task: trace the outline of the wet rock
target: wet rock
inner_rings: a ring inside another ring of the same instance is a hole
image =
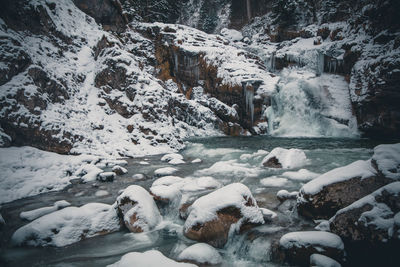
[[[359,259],[362,262],[378,264],[382,264],[382,266],[394,266],[395,263],[400,264],[400,258],[397,253],[394,253],[398,248],[400,244],[400,233],[399,229],[400,221],[400,182],[394,182],[383,187],[340,210],[329,220],[331,231],[336,234],[342,237],[349,251],[349,255],[351,261]],[[364,255],[367,248],[369,252],[368,255]]]
[[[286,262],[290,264],[304,266],[310,266],[310,256],[317,253],[334,259],[338,261],[342,261],[344,256],[344,245],[339,236],[328,232],[310,231],[303,232],[293,232],[283,235],[279,242],[279,246],[274,252],[273,258],[281,262]]]
[[[313,267],[341,267],[341,264],[338,262],[326,256],[319,254],[312,254],[310,257],[310,266]]]
[[[157,207],[151,195],[143,188],[139,186],[135,185],[131,185],[124,190],[118,197],[116,201],[115,205],[118,215],[120,219],[127,228],[132,232],[137,233],[152,230],[161,220],[161,216]]]
[[[225,186],[217,190],[198,199],[191,205],[188,217],[185,222],[184,229],[184,235],[189,238],[197,241],[204,242],[219,248],[223,247],[227,241],[230,228],[234,223],[237,231],[243,230],[247,226],[264,223],[263,215],[251,193],[247,187],[242,184],[236,183]]]
[[[282,168],[282,165],[276,157],[274,156],[275,157],[271,157],[267,160],[263,162],[263,166],[271,168]]]
[[[97,180],[101,181],[102,182],[113,182],[115,178],[116,174],[113,172],[104,172],[97,175]]]
[[[112,170],[116,175],[122,175],[128,173],[128,170],[127,169],[122,167],[118,165],[117,165],[113,167]]]

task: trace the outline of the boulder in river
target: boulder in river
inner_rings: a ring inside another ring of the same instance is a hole
[[[263,159],[262,164],[263,166],[271,168],[282,168],[286,169],[295,168],[303,166],[307,164],[307,158],[305,154],[302,150],[298,149],[287,149],[278,147],[275,148]]]
[[[139,186],[135,185],[131,185],[124,190],[119,196],[114,204],[117,211],[118,215],[123,222],[126,227],[132,232],[136,233],[141,232],[148,231],[154,228],[161,220],[161,216],[152,196],[143,188]]]
[[[102,172],[97,175],[97,180],[98,180],[102,182],[112,182],[115,178],[116,174],[113,172]]]
[[[374,148],[374,154],[371,160],[360,160],[352,163],[346,166],[334,169],[305,184],[300,191],[298,199],[298,213],[306,217],[316,219],[328,219],[335,214],[338,210],[343,208],[363,197],[373,192],[379,188],[400,178],[400,144],[392,145],[380,145]]]
[[[218,251],[213,247],[205,243],[197,243],[195,244],[190,246],[184,249],[178,256],[178,260],[181,261],[186,262],[193,263],[200,266],[205,265],[216,265],[221,263],[222,262],[222,258]]]
[[[125,168],[118,165],[117,165],[113,167],[112,170],[116,175],[122,175],[128,173],[128,170]]]
[[[337,235],[341,236],[349,250],[349,256],[352,258],[367,259],[364,263],[372,263],[384,266],[399,266],[400,262],[400,257],[397,252],[400,245],[400,182],[394,182],[381,188],[348,206],[338,211],[335,216],[329,220],[330,226],[330,230]],[[368,255],[364,255],[366,250],[368,250]]]
[[[185,222],[184,229],[184,235],[189,238],[198,241],[207,243],[215,247],[220,248],[226,244],[230,228],[234,225],[235,229],[240,231],[243,226],[264,223],[263,215],[249,189],[244,185],[240,183],[233,183],[221,188],[198,199],[189,207],[189,214]]]
[[[273,258],[281,262],[287,262],[294,265],[306,266],[310,266],[310,256],[316,253],[324,255],[334,259],[338,261],[342,261],[344,256],[344,245],[340,237],[332,233],[319,231],[306,231],[302,232],[294,232],[288,233],[282,236],[279,242],[279,246],[274,252]]]

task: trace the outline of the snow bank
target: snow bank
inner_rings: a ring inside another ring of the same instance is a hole
[[[330,184],[339,182],[347,180],[353,178],[357,177],[366,178],[376,175],[376,171],[371,165],[371,161],[369,160],[366,161],[360,160],[350,164],[346,166],[334,169],[318,177],[304,185],[301,189],[301,193],[313,195],[319,192],[326,186]]]
[[[152,196],[143,188],[140,186],[135,185],[131,185],[124,190],[121,195],[119,195],[114,206],[116,205],[122,213],[124,221],[127,227],[139,228],[143,231],[148,231],[152,229],[159,224],[162,218]],[[135,221],[131,220],[130,216],[134,216]]]
[[[262,164],[264,165],[271,159],[276,158],[282,166],[282,168],[288,169],[289,168],[297,168],[303,166],[307,164],[307,158],[303,150],[297,149],[291,148],[293,149],[287,149],[278,147],[276,148],[275,148],[263,159]]]
[[[310,257],[310,266],[313,267],[341,267],[341,264],[334,260],[324,255],[318,254],[312,254]]]
[[[0,148],[0,203],[9,202],[18,199],[39,194],[45,192],[61,190],[69,184],[69,179],[78,178],[75,172],[83,165],[96,162],[99,158],[95,156],[83,155],[76,156],[68,155],[60,155],[55,153],[42,151],[32,147],[10,147],[8,148]]]
[[[262,213],[258,207],[256,201],[247,187],[240,183],[233,183],[219,189],[196,200],[189,209],[189,215],[184,225],[185,231],[197,224],[201,224],[214,219],[217,218],[217,211],[227,207],[235,207],[239,209],[244,219],[252,223],[264,223],[264,221]],[[249,202],[254,203],[254,206],[250,205],[245,205]]]
[[[131,252],[126,254],[122,256],[121,260],[115,263],[107,266],[110,267],[130,267],[134,266],[157,267],[163,266],[164,267],[194,267],[197,265],[185,263],[179,263],[170,259],[166,257],[160,252],[156,250],[151,250],[142,253],[138,252]]]
[[[58,210],[69,206],[71,205],[70,203],[64,200],[60,200],[60,201],[55,202],[53,206],[49,207],[44,207],[29,211],[21,212],[20,214],[20,218],[23,219],[31,221],[36,219],[40,217]]]
[[[213,247],[205,243],[198,243],[188,247],[181,252],[178,257],[178,260],[184,261],[188,261],[197,263],[201,264],[214,265],[219,264],[222,262],[222,258],[218,251]]]
[[[83,239],[119,230],[120,226],[118,217],[113,207],[110,205],[99,203],[90,203],[80,207],[68,207],[43,216],[20,228],[14,233],[11,239],[12,243],[16,245],[45,246],[55,246],[60,247],[72,244]]]
[[[321,175],[321,174],[316,173],[309,171],[305,169],[301,169],[297,171],[291,171],[285,172],[281,175],[283,176],[293,180],[297,180],[304,181],[311,180]]]
[[[314,247],[319,246],[327,248],[335,248],[340,250],[344,250],[344,245],[340,237],[332,233],[327,232],[311,231],[305,231],[303,232],[294,232],[288,233],[281,237],[279,243],[281,247],[288,249],[292,247],[305,247],[312,246]]]
[[[398,180],[400,177],[400,143],[396,144],[386,145],[380,145],[374,148],[374,153],[372,159],[372,161],[376,162],[378,169],[385,177]]]

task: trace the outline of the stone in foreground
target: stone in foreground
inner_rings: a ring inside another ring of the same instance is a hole
[[[215,247],[220,248],[226,244],[230,228],[234,226],[236,231],[240,231],[245,225],[262,224],[264,223],[263,215],[249,189],[244,185],[240,183],[233,183],[204,196],[196,200],[189,209],[189,214],[184,226],[184,235],[189,238],[198,241],[207,243]]]

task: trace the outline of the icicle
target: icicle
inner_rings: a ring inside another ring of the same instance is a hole
[[[275,71],[275,65],[276,59],[275,55],[276,55],[274,51],[271,55],[270,60],[270,69],[271,71]]]
[[[249,114],[251,118],[251,124],[253,124],[254,116],[254,102],[253,104],[254,96],[254,91],[251,89],[246,89],[252,85],[250,83],[246,83],[244,90],[245,90],[246,109],[247,114]]]

